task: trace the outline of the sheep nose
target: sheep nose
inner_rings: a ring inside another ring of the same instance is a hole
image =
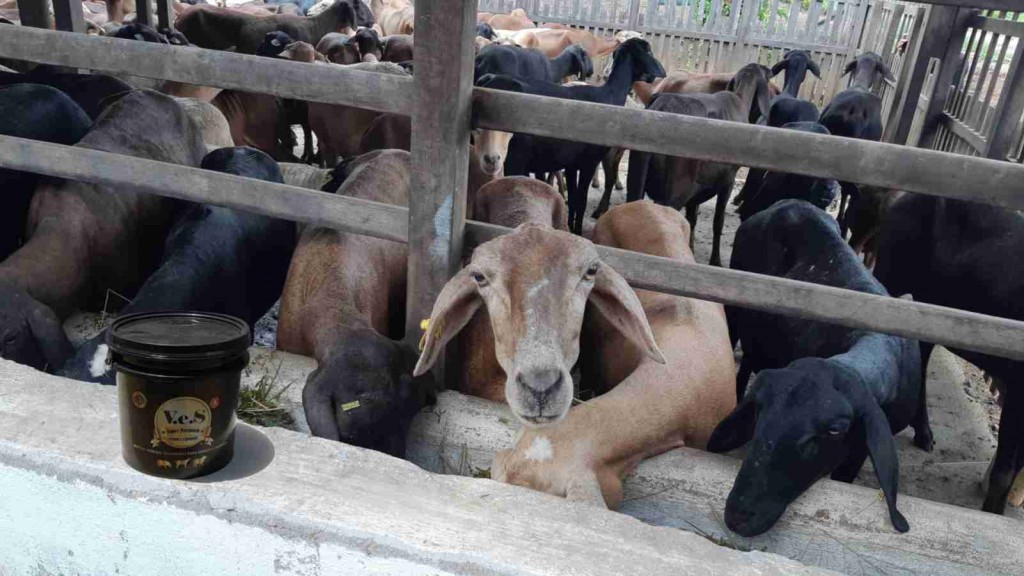
[[[561,370],[553,368],[537,368],[518,373],[516,380],[520,385],[531,393],[539,404],[544,404],[547,398],[557,393],[562,385],[563,379],[563,375]]]
[[[489,165],[496,165],[501,161],[501,156],[497,154],[485,154],[483,157],[484,161]]]

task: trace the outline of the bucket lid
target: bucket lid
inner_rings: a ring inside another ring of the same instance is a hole
[[[123,356],[130,362],[135,361],[181,364],[197,362],[204,365],[216,364],[233,359],[247,351],[250,341],[250,331],[246,321],[227,315],[198,312],[146,312],[123,316],[114,321],[107,333],[107,342],[113,352]]]

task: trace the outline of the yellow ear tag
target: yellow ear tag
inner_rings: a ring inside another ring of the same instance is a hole
[[[341,405],[342,412],[346,412],[360,407],[360,400],[355,400]]]
[[[418,351],[422,352],[425,346],[426,341],[427,337],[427,332],[430,322],[430,318],[421,320],[419,327],[423,333],[419,342],[418,347]]]
[[[418,345],[418,349],[421,353],[425,346],[429,328],[431,324],[431,319],[428,318],[421,321],[419,326],[423,333]],[[441,318],[434,324],[433,334],[434,338],[438,339],[441,337],[444,326],[443,318]]]

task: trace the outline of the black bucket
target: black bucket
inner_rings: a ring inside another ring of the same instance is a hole
[[[107,337],[113,365],[116,370],[123,457],[130,466],[147,474],[168,478],[185,479],[209,474],[222,468],[232,460],[241,372],[248,362],[249,330],[247,323],[231,316],[196,312],[160,312],[127,315],[116,320],[109,329]]]

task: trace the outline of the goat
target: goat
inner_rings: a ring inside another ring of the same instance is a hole
[[[782,92],[771,99],[768,115],[760,118],[757,124],[775,127],[782,127],[787,124],[801,122],[818,122],[819,110],[813,103],[799,98],[799,92],[808,71],[820,79],[820,70],[817,64],[812,60],[810,52],[803,50],[791,50],[786,53],[783,59],[772,67],[770,72],[772,78],[785,70],[785,82]],[[749,168],[747,178],[742,189],[732,201],[737,206],[760,189],[766,170],[758,168]]]
[[[944,306],[1005,318],[1024,320],[1024,268],[1014,263],[1024,239],[1024,220],[1019,212],[985,204],[927,195],[904,193],[894,199],[882,223],[874,272],[879,281],[893,294],[912,294],[915,301]],[[965,350],[952,350],[955,354],[976,365],[1003,386],[998,446],[989,477],[989,484],[982,510],[1002,515],[1014,477],[1024,468],[1024,387],[1014,382],[1024,374],[1023,362]],[[923,365],[927,364],[934,344],[921,342]],[[928,422],[922,401],[922,425]],[[931,449],[930,439],[920,447]]]
[[[563,29],[534,28],[520,30],[511,34],[511,38],[517,45],[541,50],[549,57],[555,57],[571,45],[580,44],[593,60],[602,56],[613,53],[627,38],[641,38],[642,36],[635,32],[623,31],[611,37],[605,36],[598,36],[589,31],[580,29]],[[499,38],[503,36],[504,29],[494,27]]]
[[[533,28],[534,23],[523,9],[517,7],[508,14],[490,14],[484,22],[496,30],[506,30],[515,31]]]
[[[607,147],[517,133],[511,140],[505,166],[505,175],[526,175],[530,173],[546,173],[565,169],[569,194],[569,229],[581,234],[588,188],[598,165],[607,152]],[[606,83],[601,86],[561,86],[541,81],[513,78],[506,76],[484,75],[477,84],[482,87],[511,90],[536,95],[623,106],[633,82],[665,75],[664,69],[651,52],[650,45],[643,39],[631,39],[621,44],[613,56],[613,68]]]
[[[871,86],[880,78],[892,79],[891,73],[878,55],[868,51],[847,64],[843,75],[852,74],[851,87],[836,94],[828,105],[822,112],[819,120],[833,135],[879,142],[882,135],[881,100],[870,92]],[[855,184],[841,181],[842,192],[838,218],[842,235],[846,236],[848,229],[846,214],[848,199],[851,203],[857,201],[857,188]]]
[[[111,186],[67,180],[46,180],[34,191],[25,228],[25,243],[0,263],[0,356],[40,368],[58,369],[71,351],[59,321],[76,309],[99,305],[107,289],[130,295],[157,266],[165,237],[180,207],[179,201],[139,192],[129,186]],[[129,92],[108,106],[76,146],[196,167],[205,154],[199,129],[177,102],[161,93],[143,90]]]
[[[85,111],[68,96],[59,90],[49,86],[25,83],[0,87],[0,134],[73,146],[89,131],[92,121]],[[35,187],[42,179],[41,175],[0,168],[0,188],[3,192],[0,214],[0,262],[22,244],[27,215]]]
[[[309,375],[303,393],[303,405],[312,433],[317,436],[384,451],[400,457],[404,454],[405,437],[412,418],[424,404],[429,383],[409,376],[415,361],[415,351],[401,342],[405,316],[407,247],[403,244],[310,225],[303,231],[289,269],[282,296],[277,346],[282,350],[316,357],[319,367]],[[375,151],[342,163],[335,171],[335,179],[344,182],[336,193],[355,198],[398,205],[409,204],[409,154],[401,150]]]
[[[296,40],[315,44],[327,33],[354,29],[359,26],[369,26],[373,24],[373,15],[361,0],[339,0],[315,16],[307,17],[288,15],[276,15],[258,16],[241,13],[229,8],[221,8],[205,5],[190,6],[177,17],[174,27],[183,34],[191,43],[203,48],[224,50],[234,47],[240,54],[253,54],[268,32],[281,31]]]
[[[835,180],[782,172],[771,172],[760,170],[763,174],[759,180],[759,184],[737,210],[741,222],[773,205],[777,201],[788,198],[793,198],[807,201],[825,211],[833,202],[839,185]],[[781,128],[805,132],[827,135],[829,130],[816,122],[797,122],[786,124]],[[752,182],[750,174],[755,172],[751,168],[744,189]]]
[[[721,305],[661,294],[632,291],[620,276],[600,261],[590,241],[552,229],[544,224],[521,224],[515,232],[477,247],[468,265],[446,285],[434,306],[417,373],[433,364],[441,346],[486,311],[492,332],[487,343],[479,335],[473,346],[493,347],[493,360],[509,406],[526,427],[513,449],[497,453],[492,468],[492,478],[595,504],[617,507],[622,499],[621,478],[645,458],[682,445],[704,446],[715,423],[733,407],[734,367]],[[598,222],[594,238],[611,246],[642,251],[690,262],[685,223],[677,212],[645,203],[613,208]],[[568,370],[579,358],[610,392],[570,410],[572,387]],[[660,352],[656,338],[672,352],[666,357]],[[502,395],[499,387],[490,389],[491,397]],[[549,190],[552,205],[559,201]],[[590,352],[590,341],[600,348]],[[702,354],[688,353],[695,346]]]
[[[727,311],[732,338],[741,342],[744,354],[737,380],[738,407],[715,429],[707,448],[713,452],[726,452],[751,443],[728,498],[724,516],[726,525],[741,536],[755,536],[771,528],[790,503],[822,476],[831,473],[833,479],[851,483],[870,454],[895,530],[906,533],[910,526],[897,507],[899,464],[893,436],[913,421],[920,404],[922,363],[917,342],[904,338],[731,306]],[[731,262],[733,269],[834,286],[879,295],[888,295],[880,283],[873,278],[839,234],[838,225],[827,213],[801,200],[782,200],[743,223],[737,232]],[[744,395],[748,376],[758,373],[750,391]]]
[[[561,83],[565,77],[577,76],[582,80],[593,75],[594,70],[592,61],[582,46],[574,44],[566,48],[558,56],[549,59],[542,51],[509,46],[492,44],[482,48],[476,57],[474,79],[478,80],[486,74],[501,74],[523,79],[539,80],[554,83]]]
[[[700,204],[712,198],[716,198],[713,232],[714,237],[710,265],[721,266],[720,241],[724,224],[726,207],[731,194],[737,170],[736,166],[635,151],[631,153],[627,181],[627,202],[642,199],[645,192],[656,202],[678,209],[685,207],[691,230],[695,230]],[[763,115],[767,115],[769,102],[767,79],[761,66],[757,64],[748,64],[738,71],[729,85],[729,90],[711,94],[683,94],[659,93],[652,100],[647,110],[666,112],[736,122],[746,122],[749,108],[756,103]]]
[[[296,225],[292,222],[223,207],[191,204],[168,233],[162,264],[139,289],[137,294],[123,310],[122,314],[170,310],[215,312],[239,317],[252,326],[268,311],[280,295],[296,239]],[[219,148],[205,156],[201,168],[273,182],[282,182],[282,175],[275,161],[260,150],[241,148]],[[104,331],[81,346],[74,357],[66,363],[60,374],[70,378],[107,384],[115,384],[114,374],[102,369],[107,350]]]
[[[735,73],[710,73],[674,72],[663,78],[657,79],[653,82],[635,82],[633,88],[638,100],[646,107],[650,104],[651,97],[655,94],[660,93],[693,94],[697,93],[712,94],[723,91],[727,91],[730,84],[735,77]],[[755,101],[750,108],[749,123],[757,123],[762,116],[762,110]],[[768,94],[770,99],[777,97],[781,92],[775,84],[768,80]],[[771,69],[765,66],[760,66],[766,78],[772,78]]]

